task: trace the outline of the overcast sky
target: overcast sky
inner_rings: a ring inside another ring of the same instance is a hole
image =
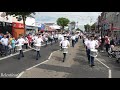
[[[63,17],[67,18],[71,21],[79,22],[78,23],[80,26],[82,30],[84,28],[82,27],[86,24],[90,24],[91,21],[91,24],[97,21],[97,18],[99,14],[100,16],[101,12],[36,12],[35,18],[37,22],[42,23],[48,23],[46,22],[56,23],[56,21],[59,17]]]

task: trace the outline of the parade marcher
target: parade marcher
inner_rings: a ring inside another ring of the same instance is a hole
[[[92,50],[96,50],[97,47],[98,49],[98,43],[96,43],[95,39],[94,41],[94,36],[91,36],[91,41],[87,44],[90,46],[88,46],[90,50],[90,54],[92,51]],[[90,64],[91,68],[93,66],[95,66],[94,63],[94,56],[93,56],[89,54],[90,56]]]
[[[53,34],[52,34],[49,36],[51,44],[51,46],[53,41],[54,37],[53,39]]]
[[[48,40],[48,36],[46,35],[45,34],[44,39],[46,43],[46,47],[47,46]]]
[[[39,34],[37,39],[36,39],[34,43],[35,43],[36,50],[37,52],[36,59],[37,61],[40,56],[41,58],[40,51],[41,45],[43,41],[42,36]]]
[[[27,50],[29,45],[29,41],[26,35],[24,39],[25,41],[24,46],[25,44],[25,46]]]
[[[79,36],[77,32],[75,35],[76,44],[78,41]]]
[[[89,46],[90,42],[90,37],[88,36],[84,43],[85,43],[86,48],[86,52],[88,59],[88,63],[90,63],[90,50]]]
[[[72,47],[74,47],[75,43],[75,36],[74,33],[71,37],[72,41]]]
[[[55,44],[58,40],[58,34],[57,33],[55,34],[54,35]]]
[[[18,50],[20,51],[18,57],[19,61],[21,59],[21,55],[23,58],[24,56],[22,48],[23,44],[24,46],[25,41],[22,37],[22,35],[20,35],[20,36],[16,42],[17,46],[16,44]]]
[[[63,39],[60,43],[61,46],[62,44],[63,57],[63,62],[64,62],[66,58],[66,54],[68,53],[68,47],[70,47],[70,44],[68,40],[67,41],[67,36],[64,36],[64,41]]]

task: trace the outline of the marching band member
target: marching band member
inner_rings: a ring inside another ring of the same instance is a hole
[[[75,43],[75,35],[73,34],[72,38],[71,36],[72,42],[72,47],[74,47]]]
[[[38,37],[35,41],[36,50],[37,52],[36,59],[37,61],[40,56],[41,58],[40,52],[41,42],[42,44],[43,40],[41,36],[42,35],[38,35]]]
[[[55,44],[58,40],[58,34],[57,33],[55,34],[54,35]]]
[[[20,35],[20,36],[16,42],[18,44],[15,46],[21,47],[17,49],[20,51],[20,52],[18,56],[19,61],[22,55],[23,58],[24,56],[22,48],[23,44],[24,46],[25,41],[22,37],[22,35]]]
[[[90,50],[90,53],[93,48],[95,50],[97,47],[98,49],[98,43],[96,43],[95,39],[94,41],[94,36],[91,36],[91,40],[87,43],[87,45]],[[95,66],[94,63],[94,56],[91,56],[89,52],[90,58],[90,63],[91,67],[94,66]]]
[[[68,52],[68,47],[70,47],[70,44],[68,40],[67,41],[67,36],[64,36],[64,41],[63,39],[60,43],[60,45],[62,45],[63,57],[63,63],[65,61],[66,55]]]

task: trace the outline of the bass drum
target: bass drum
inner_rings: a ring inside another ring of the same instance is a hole
[[[19,44],[14,46],[16,46],[16,49],[17,51],[22,50],[22,45]]]
[[[90,49],[90,56],[95,57],[97,57],[98,53],[98,50],[96,49]]]
[[[37,44],[34,44],[35,48],[36,51],[40,51],[40,49],[41,45]]]

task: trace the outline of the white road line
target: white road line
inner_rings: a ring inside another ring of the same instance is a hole
[[[98,59],[99,58],[94,58],[102,64],[109,69],[109,67]]]
[[[109,70],[109,78],[112,78],[112,75],[111,77],[112,73],[110,69]]]
[[[20,53],[16,53],[8,56],[6,56],[2,58],[0,58],[0,61],[8,58],[19,54]],[[29,51],[35,48],[33,48],[29,49],[22,52],[25,52]],[[45,44],[41,45],[44,46],[45,46]],[[48,44],[50,44],[49,42]]]
[[[34,69],[33,68],[38,66],[49,61],[50,60],[45,60],[47,61],[44,61],[38,64],[31,67],[27,69],[26,68],[26,72],[28,70]]]
[[[20,78],[24,73],[24,71],[20,73],[16,78]]]
[[[105,66],[108,70],[108,78],[112,78],[112,73],[110,67],[105,64],[102,62],[97,58],[95,58],[96,60]]]
[[[50,60],[46,60],[42,62],[31,67],[20,73],[16,78],[20,78],[25,72],[26,71],[30,70],[40,65],[49,61]],[[54,52],[57,52],[55,51],[51,53],[48,59],[51,57]],[[57,51],[58,51],[58,50],[57,49]]]
[[[53,53],[52,52],[48,58],[49,59],[50,59]]]

